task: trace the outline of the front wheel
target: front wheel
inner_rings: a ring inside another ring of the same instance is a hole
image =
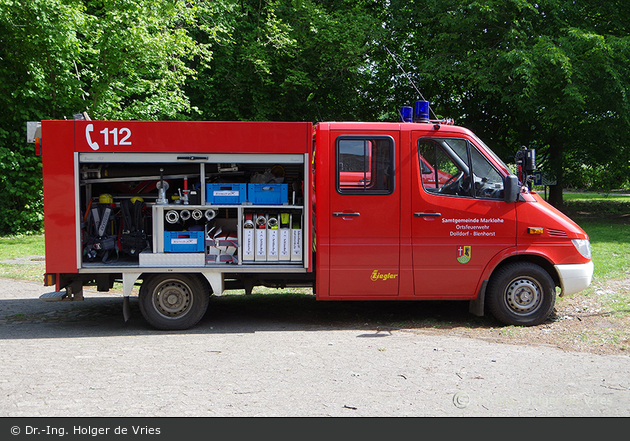
[[[157,329],[168,330],[180,330],[187,329],[198,323],[205,314],[208,306],[209,294],[197,276],[184,274],[178,275],[164,274],[148,275],[143,281],[139,294],[139,306],[142,314],[146,321]]]
[[[548,273],[540,266],[527,262],[518,262],[501,267],[491,278],[488,285],[487,298],[488,306],[491,313],[496,319],[508,325],[529,326],[541,324],[551,315],[555,304],[556,295],[554,282]]]

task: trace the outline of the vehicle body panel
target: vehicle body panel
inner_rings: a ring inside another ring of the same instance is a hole
[[[500,189],[490,196],[473,193],[472,187],[487,185],[484,176],[475,176],[474,154],[483,159],[496,176],[506,177],[511,173],[506,165],[468,129],[438,123],[371,123],[349,122],[295,123],[265,122],[158,122],[136,121],[42,121],[46,244],[46,269],[48,273],[69,275],[89,272],[82,266],[80,226],[85,220],[85,208],[80,198],[79,157],[108,158],[129,154],[138,155],[139,161],[161,155],[172,155],[183,163],[204,161],[205,155],[220,154],[229,162],[230,155],[302,155],[306,158],[304,192],[304,221],[309,234],[304,240],[306,263],[301,269],[306,284],[313,282],[318,300],[437,299],[477,299],[496,270],[508,262],[535,261],[548,271],[556,283],[568,292],[576,292],[591,283],[592,261],[578,252],[572,240],[589,238],[579,226],[524,186],[516,202],[509,203],[499,197]],[[462,175],[471,174],[469,194],[450,194],[441,190],[459,180],[457,171],[439,167],[423,156],[420,146],[426,141],[466,146],[467,157],[455,162]],[[259,266],[240,265],[222,268],[202,269],[184,266],[174,269],[180,272],[202,272],[210,280],[209,272],[216,273],[220,284],[225,274],[259,272]],[[162,271],[158,268],[132,270],[113,265],[98,271],[125,278],[127,286],[145,271]],[[144,194],[156,190],[154,180],[130,187],[130,193]],[[344,169],[354,156],[362,156],[363,164]],[[57,278],[57,288],[63,288]]]

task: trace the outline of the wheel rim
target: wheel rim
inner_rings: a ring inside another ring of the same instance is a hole
[[[529,278],[519,278],[512,281],[508,286],[505,293],[505,298],[507,306],[516,314],[521,315],[528,315],[538,309],[542,301],[543,295],[543,290],[536,280]]]
[[[179,318],[187,314],[191,309],[193,302],[193,295],[191,289],[185,284],[178,280],[168,280],[161,283],[154,291],[153,302],[156,309],[161,315],[167,318]]]

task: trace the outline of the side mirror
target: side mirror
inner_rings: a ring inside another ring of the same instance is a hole
[[[516,202],[520,193],[520,187],[518,179],[515,175],[511,175],[506,176],[504,180],[504,201],[507,203],[511,203]]]

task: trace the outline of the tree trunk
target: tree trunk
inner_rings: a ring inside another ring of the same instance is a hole
[[[550,151],[549,160],[551,172],[555,175],[556,185],[550,186],[548,202],[556,208],[560,210],[563,206],[563,141],[556,139],[552,139],[550,146]]]
[[[554,185],[549,187],[549,193],[548,202],[556,208],[561,209],[563,206],[563,198],[562,185]],[[557,184],[560,184],[559,180]]]

